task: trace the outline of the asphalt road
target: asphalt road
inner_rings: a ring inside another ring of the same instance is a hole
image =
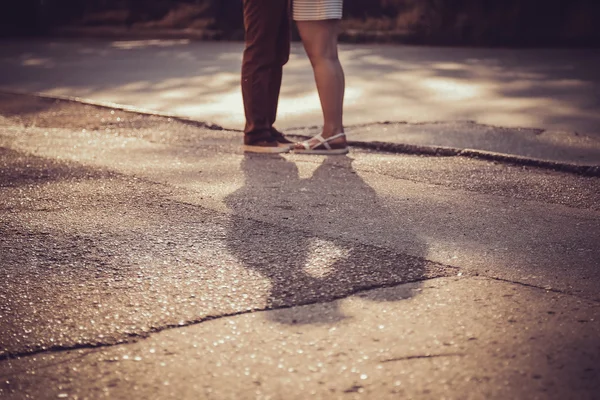
[[[346,124],[351,125],[385,121],[427,122],[469,120],[501,127],[518,127],[584,133],[600,137],[600,55],[594,50],[449,48],[370,45],[366,46],[343,45],[340,50],[347,77]],[[0,88],[73,96],[128,105],[182,115],[216,123],[229,128],[240,129],[244,123],[239,81],[242,43],[172,41],[42,40],[0,41]],[[321,124],[321,115],[310,66],[300,45],[295,43],[292,58],[285,71],[279,122],[281,128],[303,127]]]
[[[205,129],[157,117],[24,97],[0,96],[0,323],[0,394],[9,399],[30,398],[305,398],[307,392],[316,398],[556,398],[597,399],[600,392],[599,294],[600,283],[600,182],[597,178],[464,158],[424,157],[353,150],[349,157],[245,156],[239,152],[240,133]]]

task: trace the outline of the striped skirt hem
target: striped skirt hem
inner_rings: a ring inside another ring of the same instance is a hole
[[[342,19],[343,5],[343,0],[293,0],[293,17],[295,21],[316,21],[321,20]]]

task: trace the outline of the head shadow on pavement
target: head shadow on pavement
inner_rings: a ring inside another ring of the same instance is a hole
[[[298,164],[311,170],[321,158],[304,159],[293,162],[282,156],[245,155],[241,163],[245,181],[243,186],[225,199],[226,206],[233,212],[227,234],[227,245],[232,254],[246,267],[259,273],[270,281],[271,286],[266,303],[268,310],[331,301],[365,290],[423,280],[427,275],[428,262],[422,258],[426,253],[426,245],[386,208],[385,201],[361,177],[353,168],[353,158],[346,156],[325,157],[313,172],[304,173],[307,177],[302,179]],[[334,302],[324,307],[323,315],[304,315],[292,318],[283,313],[267,313],[278,322],[286,324],[307,324],[334,323],[347,317]],[[389,246],[376,245],[372,239],[382,231],[387,224],[385,231],[398,233],[397,242],[411,242],[411,256]],[[394,301],[413,296],[412,292],[398,291],[395,299],[389,290],[385,296],[374,296],[379,301]]]

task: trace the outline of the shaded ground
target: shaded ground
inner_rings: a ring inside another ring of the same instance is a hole
[[[423,157],[354,150],[349,157],[245,156],[239,152],[240,133],[214,130],[162,118],[38,98],[2,96],[0,102],[0,393],[3,397],[148,398],[304,397],[307,392],[318,398],[394,397],[503,398],[597,398],[600,349],[598,342],[600,180],[595,178],[469,159]]]

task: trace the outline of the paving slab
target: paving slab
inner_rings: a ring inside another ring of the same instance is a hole
[[[248,313],[161,332],[135,343],[96,349],[48,353],[11,359],[0,363],[0,393],[7,399],[39,398],[184,399],[346,399],[370,398],[393,399],[598,399],[600,391],[600,327],[598,303],[560,294],[482,278],[445,278],[360,293],[337,301],[273,311]]]

